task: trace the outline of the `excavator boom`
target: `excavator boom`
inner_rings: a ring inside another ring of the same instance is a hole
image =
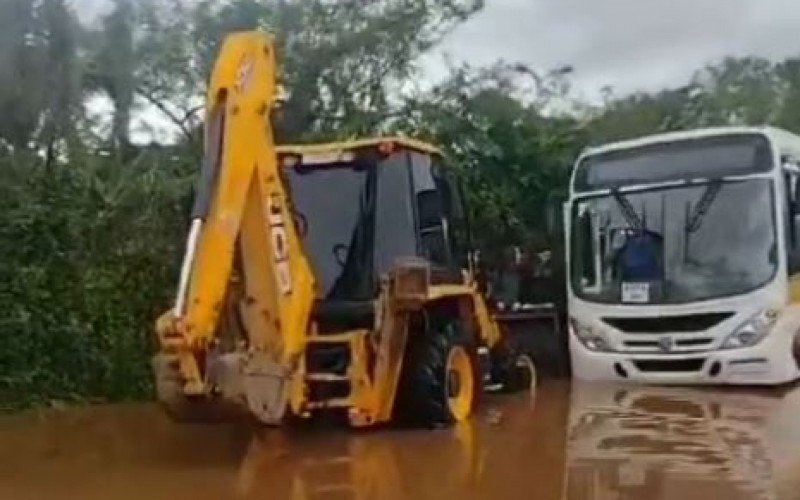
[[[207,384],[204,361],[213,344],[236,260],[241,265],[235,272],[243,281],[241,316],[247,343],[246,356],[233,362],[234,370],[241,370],[249,404],[256,405],[267,421],[280,418],[291,373],[302,352],[314,296],[314,279],[295,227],[291,208],[278,165],[269,118],[276,96],[274,47],[270,36],[251,32],[231,35],[225,41],[213,72],[207,97],[204,161],[192,214],[192,222],[174,309],[160,319],[157,328],[163,346],[168,346],[177,359],[187,395],[201,396],[214,389]]]

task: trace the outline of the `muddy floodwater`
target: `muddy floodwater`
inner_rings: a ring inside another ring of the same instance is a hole
[[[469,423],[450,429],[428,430],[383,429],[358,432],[344,428],[319,425],[300,429],[269,429],[240,424],[191,425],[171,423],[154,404],[116,405],[30,413],[0,418],[0,499],[404,499],[669,499],[690,500],[770,498],[800,499],[800,386],[780,389],[701,389],[592,385],[549,382],[534,396],[485,396],[481,411]]]

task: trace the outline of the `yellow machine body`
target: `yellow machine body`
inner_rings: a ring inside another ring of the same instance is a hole
[[[448,351],[444,373],[448,394],[442,394],[452,420],[463,420],[469,415],[481,385],[472,349],[479,344],[492,347],[502,340],[500,330],[492,318],[469,268],[463,271],[460,281],[433,285],[428,264],[418,258],[400,262],[382,277],[374,306],[374,321],[367,327],[321,333],[313,311],[320,290],[293,212],[291,191],[284,177],[284,163],[303,162],[305,157],[340,157],[356,151],[375,150],[379,155],[402,149],[439,157],[437,148],[404,138],[382,138],[332,144],[275,147],[269,119],[276,102],[276,66],[272,39],[264,34],[252,32],[230,35],[224,43],[208,87],[205,158],[198,195],[202,199],[194,210],[175,306],[156,321],[159,349],[153,360],[159,399],[175,412],[190,418],[200,407],[226,405],[246,409],[265,424],[279,424],[289,415],[305,418],[323,410],[342,409],[353,426],[367,426],[392,420],[408,350],[430,308],[445,310],[471,340]],[[346,346],[348,363],[343,373],[309,371],[306,358],[311,351],[331,345]],[[348,389],[335,397],[318,397],[312,385],[340,383]]]

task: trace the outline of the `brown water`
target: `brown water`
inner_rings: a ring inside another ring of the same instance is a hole
[[[452,429],[420,431],[386,429],[360,432],[335,427],[287,430],[259,429],[240,424],[192,425],[171,423],[155,405],[120,405],[21,415],[0,419],[0,499],[313,499],[530,499],[738,499],[761,498],[800,499],[800,388],[779,390],[707,390],[579,385],[550,383],[541,388],[535,398],[486,396],[482,411],[468,424]]]

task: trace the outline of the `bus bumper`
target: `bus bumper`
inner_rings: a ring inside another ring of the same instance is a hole
[[[653,384],[676,385],[708,385],[725,384],[748,385],[777,385],[799,379],[800,371],[792,353],[791,342],[786,342],[786,337],[769,335],[759,344],[747,348],[676,354],[601,352],[591,351],[571,335],[570,340],[570,353],[574,378],[579,380],[600,381],[626,381]]]

